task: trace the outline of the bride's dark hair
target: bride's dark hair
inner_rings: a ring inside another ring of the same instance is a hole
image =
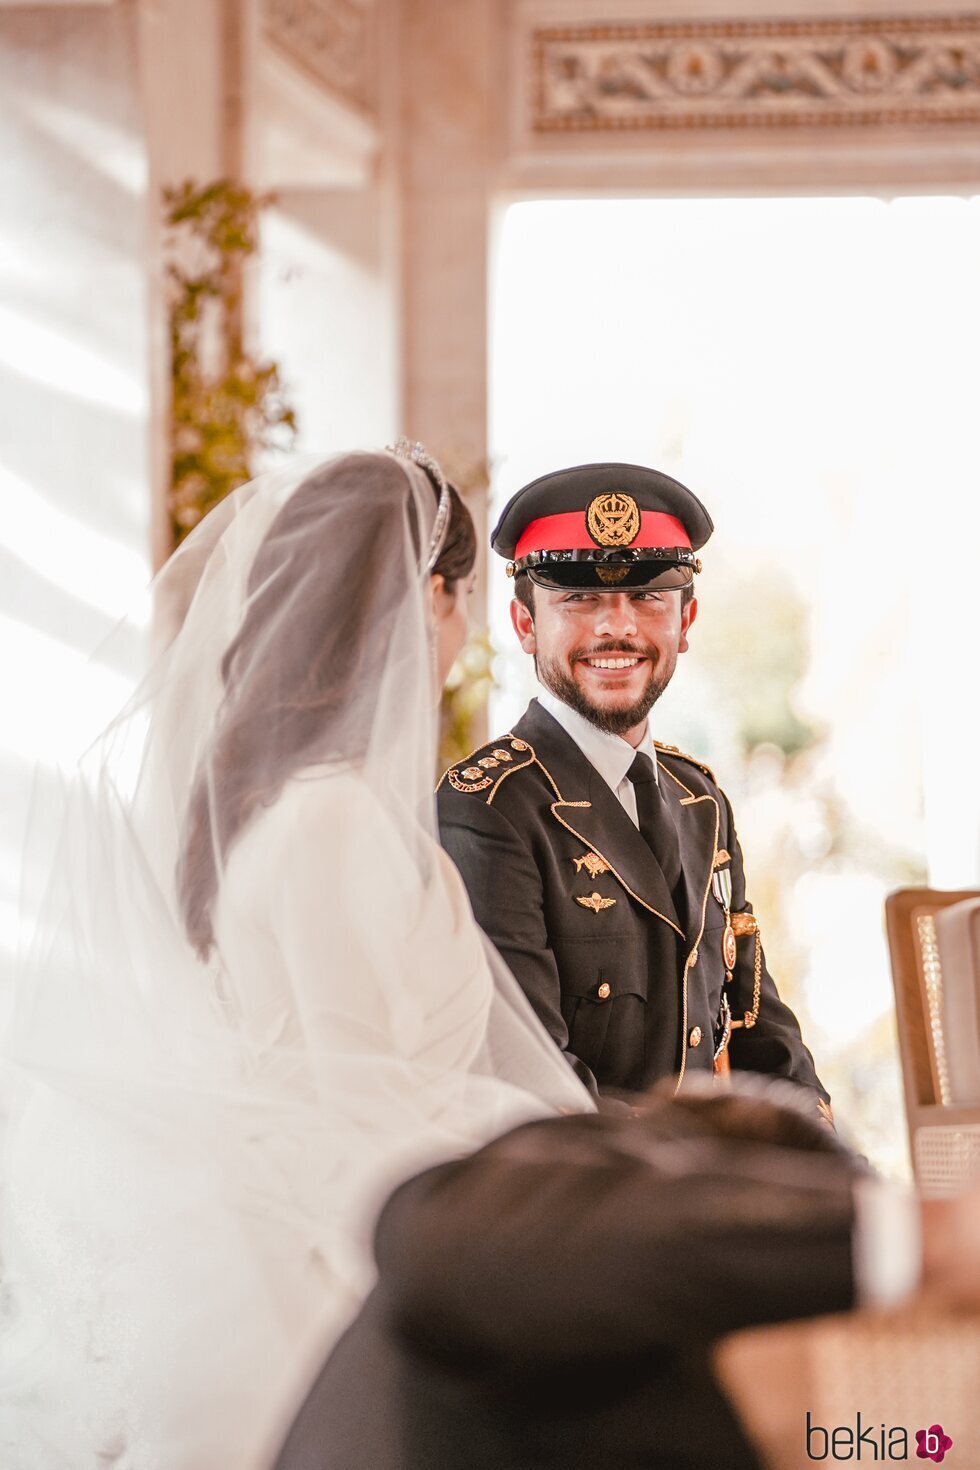
[[[212,912],[220,870],[237,835],[260,807],[271,805],[290,776],[318,759],[352,760],[363,754],[393,622],[418,571],[422,533],[405,469],[390,455],[350,455],[316,470],[292,493],[269,527],[249,571],[244,617],[220,664],[224,693],[213,734],[195,775],[177,869],[178,897],[187,935],[199,956],[206,959],[214,943]],[[447,534],[432,572],[443,575],[448,590],[471,572],[477,553],[472,517],[452,485]],[[406,558],[405,519],[415,558]]]

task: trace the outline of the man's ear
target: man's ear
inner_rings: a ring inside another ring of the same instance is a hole
[[[698,607],[697,598],[693,598],[681,611],[681,627],[678,651],[683,652],[688,651],[689,645],[687,633],[697,617]]]
[[[523,603],[515,598],[511,600],[510,608],[511,620],[522,649],[526,654],[534,654],[536,650],[533,616]]]

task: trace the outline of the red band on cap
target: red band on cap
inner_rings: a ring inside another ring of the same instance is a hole
[[[595,549],[597,544],[588,531],[586,514],[580,510],[543,517],[530,522],[521,535],[515,548],[514,559],[519,560],[533,552],[584,549]],[[629,543],[629,549],[669,547],[691,548],[690,537],[679,519],[667,512],[642,510],[640,529],[635,539]]]

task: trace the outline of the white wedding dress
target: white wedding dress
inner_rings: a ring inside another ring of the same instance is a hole
[[[67,798],[64,835],[53,869],[45,942],[24,975],[7,1048],[17,1101],[5,1152],[0,1223],[0,1463],[4,1470],[257,1470],[268,1465],[314,1370],[371,1288],[371,1229],[379,1206],[397,1182],[433,1162],[464,1153],[522,1120],[591,1104],[475,925],[460,878],[436,842],[430,788],[431,700],[415,541],[384,499],[399,492],[424,525],[434,509],[428,482],[408,465],[400,493],[383,456],[356,457],[356,515],[366,515],[365,471],[409,571],[392,626],[376,629],[385,655],[357,759],[337,758],[318,738],[222,854],[212,912],[214,951],[202,964],[182,933],[173,877],[192,783],[200,774],[222,696],[217,671],[255,592],[248,576],[296,481],[248,488],[190,543],[157,604],[172,607],[180,576],[197,591],[136,702],[113,727]],[[291,575],[279,588],[289,640],[310,596]],[[350,524],[345,481],[327,467],[322,493]],[[173,737],[192,721],[192,751]],[[340,559],[338,596],[351,594]]]

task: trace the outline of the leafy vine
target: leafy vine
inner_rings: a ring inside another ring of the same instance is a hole
[[[278,363],[256,357],[245,348],[243,325],[243,282],[245,261],[257,251],[259,214],[273,200],[224,179],[203,186],[191,181],[164,191],[168,240],[167,278],[172,379],[170,513],[175,544],[222,498],[255,475],[261,453],[294,446],[298,421],[286,398]]]

